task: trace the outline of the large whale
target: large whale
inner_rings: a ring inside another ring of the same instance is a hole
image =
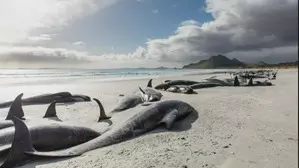
[[[22,99],[22,104],[25,105],[29,105],[44,104],[48,104],[54,101],[57,101],[57,103],[63,103],[74,102],[91,101],[90,97],[89,96],[77,94],[78,95],[72,95],[71,93],[67,92],[57,92],[59,93],[48,94],[44,94],[30,97]],[[7,101],[9,102],[0,103],[0,108],[5,108],[10,107],[13,102],[14,101]]]
[[[149,106],[146,107],[123,123],[115,126],[98,137],[86,142],[76,146],[66,149],[48,152],[37,151],[32,145],[32,142],[29,130],[27,129],[26,124],[22,121],[18,119],[13,119],[16,128],[15,135],[11,150],[7,158],[1,166],[13,166],[16,164],[20,163],[26,159],[30,156],[57,157],[63,157],[78,156],[88,151],[96,149],[102,147],[118,143],[140,135],[150,131],[154,129],[160,125],[164,125],[167,129],[171,129],[175,121],[184,118],[188,115],[196,111],[191,105],[185,102],[177,100],[165,100],[159,102],[153,103]]]

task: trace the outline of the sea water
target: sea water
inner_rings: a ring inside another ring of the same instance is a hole
[[[154,78],[162,76],[175,76],[191,74],[206,74],[211,73],[216,71],[214,70],[200,70],[178,69],[152,69],[140,68],[138,69],[0,69],[0,87],[8,87],[16,85],[30,85],[53,84],[74,83],[78,83],[82,82],[86,83],[93,82],[100,82],[118,80],[128,80],[133,79],[146,78],[150,77]]]
[[[86,87],[88,88],[93,86],[97,87],[98,84],[102,82],[107,82],[123,80],[128,80],[150,78],[154,79],[158,77],[164,76],[168,76],[171,80],[171,76],[207,74],[216,73],[222,70],[201,70],[179,69],[152,69],[140,68],[138,69],[0,69],[0,101],[12,100],[16,96],[21,93],[24,93],[24,97],[46,93],[50,93],[54,92],[65,91],[81,93],[82,87]]]

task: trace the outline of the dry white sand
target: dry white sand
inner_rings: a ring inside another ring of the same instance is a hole
[[[179,167],[200,168],[198,167],[212,168],[216,167],[225,168],[296,168],[298,164],[298,69],[280,70],[276,80],[272,81],[275,86],[267,87],[219,87],[197,90],[198,95],[191,95],[163,92],[163,99],[178,99],[188,102],[198,110],[198,115],[192,115],[176,125],[172,132],[164,129],[159,129],[128,141],[88,152],[79,157],[59,160],[55,159],[48,159],[41,161],[33,161],[21,167],[38,167],[42,168],[75,167],[93,168],[97,167],[112,168],[134,168],[167,167],[172,168]],[[83,85],[52,85],[20,87],[12,87],[1,90],[2,95],[0,99],[5,100],[12,99],[21,92],[25,92],[24,97],[47,92],[67,91],[89,95],[100,99],[104,105],[107,112],[113,108],[121,97],[117,96],[121,93],[128,94],[137,90],[139,86],[145,86],[148,79],[111,82],[91,83]],[[95,101],[87,103],[78,103],[71,105],[62,105],[57,107],[59,117],[66,122],[86,125],[101,131],[108,129],[108,123],[96,123],[99,113]],[[144,107],[137,107],[117,114],[112,117],[113,124],[121,123]],[[29,117],[42,117],[47,107],[43,106],[24,106],[25,113]],[[171,77],[171,79],[184,79],[199,80],[210,76],[193,76]],[[158,84],[169,78],[154,78],[153,85]],[[3,111],[0,115],[4,116]]]

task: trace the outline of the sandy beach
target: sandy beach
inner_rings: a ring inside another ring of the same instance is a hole
[[[177,168],[255,168],[296,168],[298,164],[298,69],[289,69],[287,70],[279,70],[276,80],[271,81],[275,85],[268,87],[219,87],[196,90],[198,94],[190,95],[166,92],[162,91],[162,100],[171,99],[183,100],[191,104],[198,112],[175,124],[172,131],[160,128],[136,138],[117,144],[88,152],[81,156],[67,159],[55,159],[35,160],[21,167],[51,168],[56,167],[77,167],[92,168],[96,167],[111,168],[150,168],[154,167]],[[43,93],[65,91],[78,94],[84,94],[100,99],[108,113],[121,98],[118,94],[129,94],[137,90],[139,86],[145,86],[149,78],[141,79],[94,83],[40,85],[20,86],[1,88],[1,101],[12,99],[22,91],[25,97]],[[57,106],[58,117],[65,122],[85,125],[104,132],[108,127],[108,123],[97,123],[99,112],[97,104],[93,101]],[[114,125],[119,124],[146,107],[140,106],[114,115],[112,119]],[[47,107],[46,105],[24,106],[24,110],[27,117],[42,117]],[[184,79],[199,80],[215,75],[186,75],[173,77],[170,79]],[[170,77],[158,77],[153,79],[153,85],[159,84]],[[0,117],[4,117],[6,113],[4,108],[0,110]]]

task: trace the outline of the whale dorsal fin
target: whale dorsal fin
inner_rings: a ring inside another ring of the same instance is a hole
[[[152,87],[152,79],[150,79],[147,85],[147,87]]]
[[[6,120],[10,120],[13,119],[14,116],[19,118],[22,119],[23,119],[24,115],[24,112],[22,108],[22,99],[23,93],[22,93],[18,95],[13,102],[10,107],[9,111],[7,115]]]
[[[237,76],[235,76],[234,82],[234,86],[240,86],[240,84]]]
[[[249,83],[248,81],[248,86],[253,86],[253,78],[250,78]]]
[[[56,108],[56,101],[53,101],[48,107],[46,112],[43,118],[57,117]]]
[[[100,117],[98,118],[98,122],[103,121],[101,120],[105,120],[110,118],[112,117],[108,117],[105,112],[105,110],[102,104],[98,99],[94,98],[92,99],[98,104],[100,111]]]
[[[171,129],[173,124],[175,121],[178,115],[178,111],[179,110],[175,109],[171,111],[163,117],[163,118],[160,122],[160,123],[164,123],[165,124],[167,129]]]
[[[32,152],[36,150],[33,147],[30,133],[27,126],[26,125],[23,121],[16,117],[13,117],[12,120],[14,122],[15,130],[14,139],[12,143],[11,149],[8,155],[8,156],[2,165],[0,165],[0,167],[14,167],[28,157],[24,152]]]

